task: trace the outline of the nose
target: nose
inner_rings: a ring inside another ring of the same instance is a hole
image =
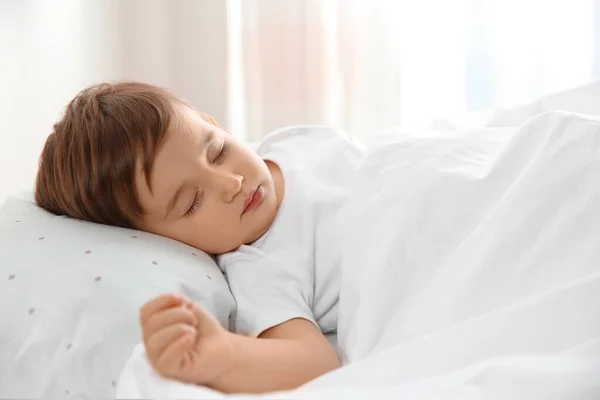
[[[223,201],[228,203],[232,202],[237,194],[241,192],[244,178],[240,175],[230,172],[220,172],[216,174],[213,180],[213,187],[217,190],[221,197]]]

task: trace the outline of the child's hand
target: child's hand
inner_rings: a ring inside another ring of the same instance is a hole
[[[148,359],[155,370],[162,376],[187,382],[206,385],[211,385],[231,365],[233,358],[233,349],[230,339],[230,334],[207,312],[199,305],[181,295],[165,294],[153,299],[144,305],[140,311],[140,315],[144,342]]]

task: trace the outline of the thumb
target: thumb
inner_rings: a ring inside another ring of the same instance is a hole
[[[194,302],[190,301],[188,305],[193,314],[196,319],[196,328],[199,336],[206,336],[215,334],[220,333],[223,329],[219,322],[205,309],[200,305]]]

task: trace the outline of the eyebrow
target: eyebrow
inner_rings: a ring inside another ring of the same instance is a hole
[[[168,217],[179,200],[180,197],[186,185],[182,184],[181,184],[178,188],[174,195],[169,202],[167,206],[165,217],[165,219]],[[206,144],[210,143],[213,139],[216,133],[212,130],[207,133],[207,134],[204,139],[204,144]]]

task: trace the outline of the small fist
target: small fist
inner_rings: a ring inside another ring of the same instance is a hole
[[[220,377],[232,363],[233,351],[230,339],[231,334],[227,331],[206,311],[199,305],[184,296],[176,294],[164,294],[153,299],[146,303],[140,311],[140,316],[144,343],[149,361],[153,368],[161,375],[165,377],[195,384],[209,385]]]

